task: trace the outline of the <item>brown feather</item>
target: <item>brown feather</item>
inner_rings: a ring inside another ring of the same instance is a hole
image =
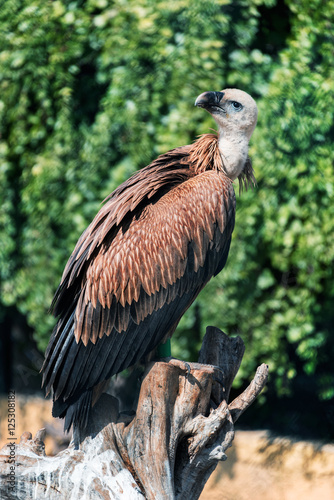
[[[161,286],[173,285],[184,273],[186,262],[187,242],[192,241],[195,262],[194,266],[195,272],[204,265],[208,243],[204,244],[204,232],[212,239],[215,224],[218,223],[220,231],[223,234],[227,215],[221,204],[216,186],[222,181],[221,191],[227,196],[231,196],[230,182],[222,172],[221,161],[218,149],[216,136],[212,135],[201,137],[194,145],[179,149],[187,150],[189,159],[188,178],[168,191],[156,203],[148,205],[139,217],[131,217],[131,221],[126,232],[117,231],[109,246],[105,247],[99,231],[105,235],[109,234],[108,219],[115,223],[115,197],[108,198],[112,213],[107,214],[103,206],[104,217],[97,216],[96,234],[90,230],[91,235],[88,239],[92,246],[100,244],[100,252],[91,263],[86,276],[87,281],[81,293],[85,293],[85,302],[91,302],[95,309],[99,300],[102,307],[111,308],[111,295],[123,308],[134,301],[139,301],[140,286],[149,297],[158,292]],[[80,328],[86,343],[90,329],[86,323],[91,319],[90,315],[76,324],[76,339],[79,335],[77,329]],[[132,207],[139,204],[142,197],[135,189],[135,194],[127,193],[125,197]],[[124,314],[122,308],[122,318],[115,318],[117,331],[127,328],[128,315]],[[141,319],[152,312],[157,301],[147,299]],[[116,225],[126,217],[126,206],[117,212]],[[154,189],[164,188],[161,179],[155,175],[153,182]],[[203,207],[204,216],[199,220],[197,215],[198,205]],[[100,332],[94,333],[94,321],[92,321],[92,338],[100,337]],[[191,204],[183,202],[190,195],[196,197]],[[163,179],[171,179],[166,173],[166,165],[162,172]],[[144,189],[150,184],[150,178],[146,178]],[[88,255],[92,255],[95,250],[90,249]],[[159,159],[154,163],[160,167]],[[77,255],[82,255],[80,250]]]
[[[254,168],[253,170],[251,159],[248,157],[243,170],[239,176],[238,175],[239,185],[239,194],[241,194],[245,190],[247,191],[249,187],[252,188],[257,186],[257,182],[255,177]]]
[[[68,395],[82,384],[102,382],[101,377],[115,373],[111,359],[117,359],[116,366],[127,366],[124,360],[132,360],[136,353],[145,351],[158,340],[149,337],[159,331],[160,324],[168,325],[169,332],[161,331],[162,336],[171,335],[183,313],[218,268],[221,260],[226,258],[234,222],[235,198],[232,182],[225,174],[216,134],[208,134],[198,138],[194,144],[175,149],[159,157],[148,166],[136,173],[109,196],[95,218],[80,238],[65,268],[60,285],[54,299],[54,313],[60,317],[51,342],[65,345],[71,354],[66,363],[67,381],[63,378],[60,385]],[[80,354],[83,367],[85,352],[89,353],[89,360],[95,359],[95,351],[104,359],[102,365],[88,368],[96,375],[92,378],[76,369],[78,380],[70,380],[71,364]],[[46,363],[45,384],[57,390],[55,381],[63,376],[52,368],[59,365],[49,353]],[[239,177],[239,184],[246,187],[255,180],[250,162],[246,163],[244,171]],[[74,313],[74,323],[65,325],[64,316],[69,314],[69,306]],[[126,342],[127,335],[133,343],[134,353]],[[70,344],[67,339],[74,334],[76,342]],[[175,314],[167,323],[170,310]],[[166,309],[166,304],[172,304],[171,309]],[[54,365],[47,366],[49,358]],[[119,348],[123,353],[118,359]],[[162,310],[161,315],[152,313]]]

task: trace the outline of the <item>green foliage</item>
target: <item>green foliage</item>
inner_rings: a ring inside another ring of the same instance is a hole
[[[78,1],[6,0],[0,11],[1,37],[0,72],[0,261],[1,311],[12,305],[26,315],[42,350],[46,346],[53,322],[47,311],[67,260],[79,236],[97,212],[101,200],[136,169],[147,164],[160,153],[186,143],[213,127],[212,119],[193,107],[196,96],[205,90],[217,90],[229,86],[241,87],[257,98],[260,114],[250,151],[259,183],[258,188],[238,198],[236,228],[226,270],[212,281],[181,321],[173,354],[187,358],[195,356],[205,325],[213,324],[232,334],[241,333],[248,347],[238,381],[240,386],[261,361],[269,363],[279,394],[291,391],[291,381],[301,369],[309,376],[316,375],[320,398],[334,398],[331,360],[334,354],[333,317],[334,204],[333,199],[333,100],[334,90],[333,23],[334,1],[329,0],[324,10],[321,0],[276,1],[272,0],[151,1],[96,0]]]
[[[328,31],[333,15],[315,8],[317,3],[293,2],[290,7],[294,14],[291,37],[287,49],[281,52],[279,61],[272,73],[267,93],[259,102],[259,123],[252,140],[251,154],[259,181],[259,189],[239,199],[235,233],[226,270],[210,284],[200,297],[203,323],[219,324],[228,332],[241,332],[246,342],[246,360],[239,374],[242,380],[260,362],[267,362],[275,376],[279,394],[289,393],[291,381],[296,375],[299,366],[309,375],[316,373],[320,398],[334,397],[332,360],[334,353],[333,331],[334,315],[332,304],[334,297],[333,272],[334,250],[334,174],[333,170],[334,154],[332,144],[334,133],[334,60],[331,48],[334,40],[333,32]]]

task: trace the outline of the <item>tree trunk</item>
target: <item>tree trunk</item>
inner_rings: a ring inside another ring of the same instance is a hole
[[[186,363],[172,358],[149,364],[142,382],[136,414],[132,417],[123,417],[118,410],[118,400],[106,394],[102,396],[93,409],[87,435],[77,450],[72,442],[68,448],[54,457],[45,456],[42,429],[33,439],[30,433],[24,433],[19,444],[15,446],[15,465],[11,464],[10,446],[6,446],[0,451],[1,467],[0,497],[6,499],[24,499],[29,498],[58,500],[63,499],[107,500],[114,499],[134,500],[139,499],[165,500],[170,499],[198,499],[207,480],[220,460],[226,460],[225,450],[231,446],[234,435],[234,423],[260,393],[267,380],[268,367],[264,364],[259,367],[252,382],[242,394],[228,405],[228,397],[233,380],[240,366],[244,351],[244,345],[240,337],[230,338],[216,328],[208,327],[201,350],[198,363]]]

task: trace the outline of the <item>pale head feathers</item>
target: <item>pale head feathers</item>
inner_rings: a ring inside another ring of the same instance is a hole
[[[249,140],[255,128],[257,121],[258,111],[257,106],[254,100],[250,95],[243,91],[238,89],[226,89],[221,92],[225,95],[221,101],[222,113],[213,114],[213,116],[219,127],[222,134],[226,130],[233,130],[233,131],[246,134]],[[237,106],[238,103],[241,107]]]
[[[219,134],[227,135],[225,133],[244,134],[250,139],[256,125],[258,112],[256,103],[252,97],[244,91],[237,89],[225,89],[218,92],[203,92],[195,101],[196,106],[204,108],[212,115],[219,127]]]
[[[256,104],[254,100],[250,95],[243,91],[238,89],[225,89],[218,92],[205,92],[196,99],[195,105],[204,108],[213,116],[218,126],[218,146],[223,166],[223,170],[231,180],[239,179],[239,186],[240,191],[252,184],[256,184],[254,174],[248,154],[248,147],[250,138],[256,126],[258,113]]]

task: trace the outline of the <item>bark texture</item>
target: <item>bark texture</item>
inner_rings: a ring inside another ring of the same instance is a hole
[[[34,438],[27,432],[22,435],[20,443],[15,447],[15,488],[10,488],[10,477],[9,447],[5,447],[0,451],[1,469],[0,497],[6,499],[27,499],[31,498],[56,500],[67,499],[103,500],[118,499],[130,500],[141,499],[161,500],[174,499],[198,499],[207,480],[219,461],[226,460],[225,450],[231,446],[234,436],[234,423],[261,391],[267,381],[268,367],[264,364],[259,367],[251,384],[238,398],[228,404],[230,389],[243,357],[244,345],[240,337],[230,338],[216,328],[208,327],[199,358],[199,363],[186,363],[172,358],[150,364],[147,368],[141,387],[136,416],[126,417],[118,412],[118,400],[108,395],[104,394],[94,408],[86,436],[77,450],[72,442],[66,450],[53,457],[44,456],[44,430],[39,431]]]

